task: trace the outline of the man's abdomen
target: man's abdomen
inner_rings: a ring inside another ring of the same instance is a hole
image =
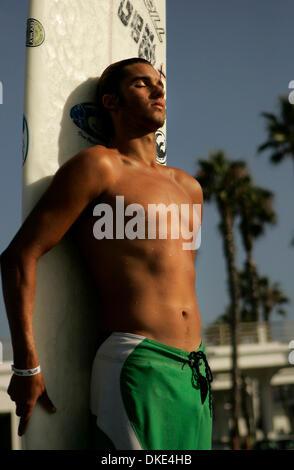
[[[179,265],[171,267],[159,273],[149,272],[145,269],[134,266],[122,276],[118,273],[112,284],[111,292],[106,289],[103,292],[103,319],[102,324],[105,329],[111,331],[124,331],[143,335],[175,347],[192,351],[201,341],[201,319],[195,289],[195,280],[194,267],[190,265],[185,269]]]

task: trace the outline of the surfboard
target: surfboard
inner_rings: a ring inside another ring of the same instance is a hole
[[[53,176],[59,167],[82,149],[100,143],[104,143],[95,106],[95,94],[98,77],[109,64],[130,57],[143,57],[150,61],[159,72],[164,81],[166,77],[166,45],[165,0],[66,0],[30,0],[27,24],[25,101],[23,127],[23,220],[27,216],[48,186]],[[34,313],[34,330],[37,351],[49,396],[57,409],[57,414],[49,415],[38,403],[33,411],[27,430],[22,439],[22,449],[87,449],[89,445],[89,385],[92,362],[98,346],[102,340],[98,325],[99,315],[103,314],[99,309],[99,301],[94,285],[70,240],[65,236],[61,242],[39,260],[37,267],[37,280]],[[165,126],[156,133],[157,161],[161,164],[166,164],[166,130]]]

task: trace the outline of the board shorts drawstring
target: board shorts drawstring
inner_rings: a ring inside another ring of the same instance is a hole
[[[184,362],[183,367],[187,363],[189,364],[192,370],[192,383],[195,388],[200,389],[201,399],[202,405],[206,398],[208,391],[209,393],[209,402],[210,416],[212,412],[211,383],[213,380],[213,376],[205,355],[202,351],[193,351],[188,355],[189,359]],[[203,360],[205,365],[205,370],[206,378],[200,372],[199,366],[201,365],[201,360]]]

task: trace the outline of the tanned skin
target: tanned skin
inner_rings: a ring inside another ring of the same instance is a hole
[[[203,196],[200,185],[193,177],[179,169],[158,164],[156,160],[155,131],[165,122],[165,91],[158,72],[149,64],[136,63],[125,67],[126,74],[119,87],[126,101],[122,106],[113,95],[104,95],[103,103],[110,113],[114,124],[115,136],[111,148],[98,145],[82,151],[72,158],[57,171],[50,186],[24,223],[8,247],[1,255],[1,265],[4,296],[12,340],[15,367],[22,369],[33,368],[39,364],[36,350],[32,323],[36,280],[36,266],[39,258],[55,246],[70,229],[74,232],[77,244],[102,296],[101,331],[123,331],[142,335],[189,352],[198,348],[201,342],[201,321],[195,289],[195,269],[194,264],[195,250],[184,250],[182,236],[178,239],[96,239],[93,234],[93,225],[97,219],[92,215],[95,204],[107,203],[112,206],[115,214],[116,196],[124,196],[125,207],[132,203],[140,203],[147,213],[147,204],[201,204],[202,219]],[[37,401],[50,412],[56,411],[47,393],[42,373],[29,377],[12,376],[7,393],[16,404],[16,414],[20,416],[19,435],[24,433],[32,411]]]

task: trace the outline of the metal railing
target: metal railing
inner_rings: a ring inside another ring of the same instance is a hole
[[[267,323],[253,322],[240,323],[237,336],[239,344],[250,344],[265,343],[273,341],[276,341],[287,344],[294,339],[294,320],[284,320]],[[231,333],[229,324],[221,323],[223,324],[213,324],[206,326],[203,330],[203,338],[205,345],[215,346],[226,345],[231,345]]]

